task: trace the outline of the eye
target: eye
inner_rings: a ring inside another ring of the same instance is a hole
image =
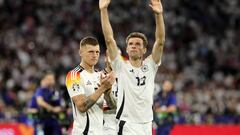
[[[138,42],[135,44],[138,46],[140,46],[140,43]]]

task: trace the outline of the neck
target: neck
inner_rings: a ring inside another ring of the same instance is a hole
[[[134,59],[130,58],[129,60],[132,66],[136,67],[140,67],[142,64],[142,59],[141,58],[137,59]]]
[[[81,62],[80,65],[81,66],[88,72],[93,73],[94,71],[94,66],[89,65],[83,62]]]

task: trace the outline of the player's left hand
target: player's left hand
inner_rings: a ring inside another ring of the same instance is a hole
[[[163,12],[163,8],[162,5],[161,0],[150,0],[151,2],[149,5],[156,14],[159,14]]]
[[[106,91],[111,88],[111,87],[113,84],[115,80],[115,76],[113,72],[111,70],[111,72],[105,75],[104,73],[101,73],[100,78],[100,85],[102,85],[103,84],[106,89],[105,91]]]

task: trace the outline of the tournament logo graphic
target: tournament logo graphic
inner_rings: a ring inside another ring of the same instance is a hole
[[[80,89],[80,85],[76,83],[74,83],[73,86],[73,91],[79,91]]]

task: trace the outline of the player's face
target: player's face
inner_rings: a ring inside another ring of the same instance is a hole
[[[80,51],[80,55],[82,59],[83,62],[90,66],[93,66],[97,64],[99,57],[100,53],[100,49],[99,45],[95,46],[91,45],[87,45],[83,47],[82,47]]]
[[[171,90],[172,90],[173,87],[171,82],[167,80],[163,82],[163,91],[167,92]]]
[[[130,58],[135,59],[139,59],[143,57],[143,56],[146,52],[146,48],[144,46],[143,41],[142,39],[137,37],[132,37],[134,38],[130,38],[128,41],[126,50]]]

